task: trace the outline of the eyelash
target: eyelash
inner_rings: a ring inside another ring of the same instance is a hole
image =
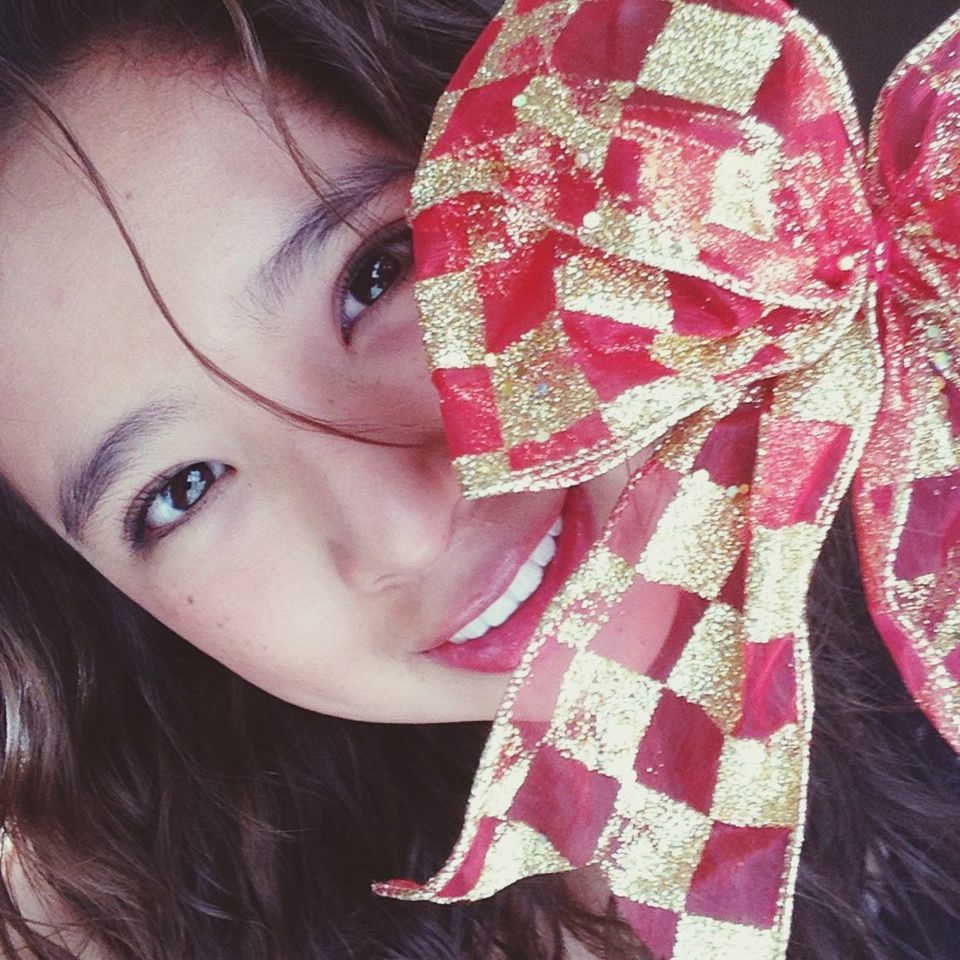
[[[410,228],[406,221],[399,220],[388,224],[351,256],[344,267],[337,289],[337,302],[339,310],[340,337],[348,346],[351,342],[356,325],[365,313],[379,305],[383,299],[389,296],[393,288],[407,279],[412,268],[413,260]],[[370,276],[374,269],[384,261],[385,257],[391,257],[396,263],[395,274],[387,277],[381,291],[369,304],[351,292],[357,282]],[[361,308],[351,315],[347,312],[347,302],[351,297],[360,303]]]
[[[206,500],[210,492],[224,477],[233,472],[231,467],[219,461],[198,461],[173,471],[160,478],[136,496],[129,507],[124,523],[124,537],[136,549],[145,549],[175,530],[184,523],[189,516],[193,515],[202,501]],[[148,527],[149,513],[166,491],[171,491],[177,479],[188,477],[189,473],[205,469],[209,473],[204,490],[189,504],[179,511],[183,514],[180,519],[151,531]]]

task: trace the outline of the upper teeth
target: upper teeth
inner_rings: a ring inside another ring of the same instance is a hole
[[[557,548],[555,541],[562,529],[562,521],[558,519],[535,548],[529,558],[519,569],[506,591],[480,614],[449,639],[451,643],[460,644],[481,637],[490,629],[504,623],[536,590],[544,578],[544,569],[554,557]]]

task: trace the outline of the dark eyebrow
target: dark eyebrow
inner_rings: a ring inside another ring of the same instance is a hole
[[[79,543],[83,541],[85,527],[108,491],[131,466],[133,450],[149,436],[182,416],[184,408],[169,401],[155,400],[139,408],[115,424],[105,432],[92,452],[67,471],[60,483],[58,501],[61,524],[68,537]]]
[[[322,245],[336,228],[344,224],[350,225],[350,217],[391,185],[412,174],[413,167],[399,157],[382,156],[352,168],[329,186],[296,224],[291,233],[257,271],[254,286],[256,300],[275,308],[282,302],[284,296],[297,281],[303,269],[306,254]]]

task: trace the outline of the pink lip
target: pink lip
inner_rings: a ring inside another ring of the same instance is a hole
[[[444,642],[424,654],[449,666],[482,673],[507,673],[516,668],[547,606],[582,559],[593,538],[592,512],[586,495],[581,488],[573,488],[567,496],[562,513],[564,528],[557,540],[557,554],[546,569],[544,579],[536,590],[505,623],[488,631],[483,637],[460,644]],[[498,587],[477,600],[464,613],[460,627],[469,622],[505,591],[519,567],[536,544],[535,540]]]

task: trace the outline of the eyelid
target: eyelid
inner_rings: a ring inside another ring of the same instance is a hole
[[[348,293],[350,285],[358,270],[377,247],[384,246],[410,233],[409,221],[404,217],[397,217],[362,239],[347,258],[341,269],[333,289],[333,306],[332,313],[338,325],[337,333],[342,339],[342,306]],[[383,300],[388,298],[395,287],[409,278],[412,267],[412,244],[409,268],[391,287],[377,303],[366,309],[372,309]]]
[[[206,458],[185,461],[158,476],[131,499],[122,519],[122,538],[136,554],[145,554],[157,543],[195,517],[199,511],[207,507],[212,498],[219,495],[213,491],[236,472],[235,468],[223,461]],[[181,519],[164,527],[161,532],[148,535],[144,530],[146,513],[154,499],[182,472],[197,464],[213,462],[221,464],[224,468],[223,474],[215,479],[208,491],[201,496],[193,507],[186,511]]]

